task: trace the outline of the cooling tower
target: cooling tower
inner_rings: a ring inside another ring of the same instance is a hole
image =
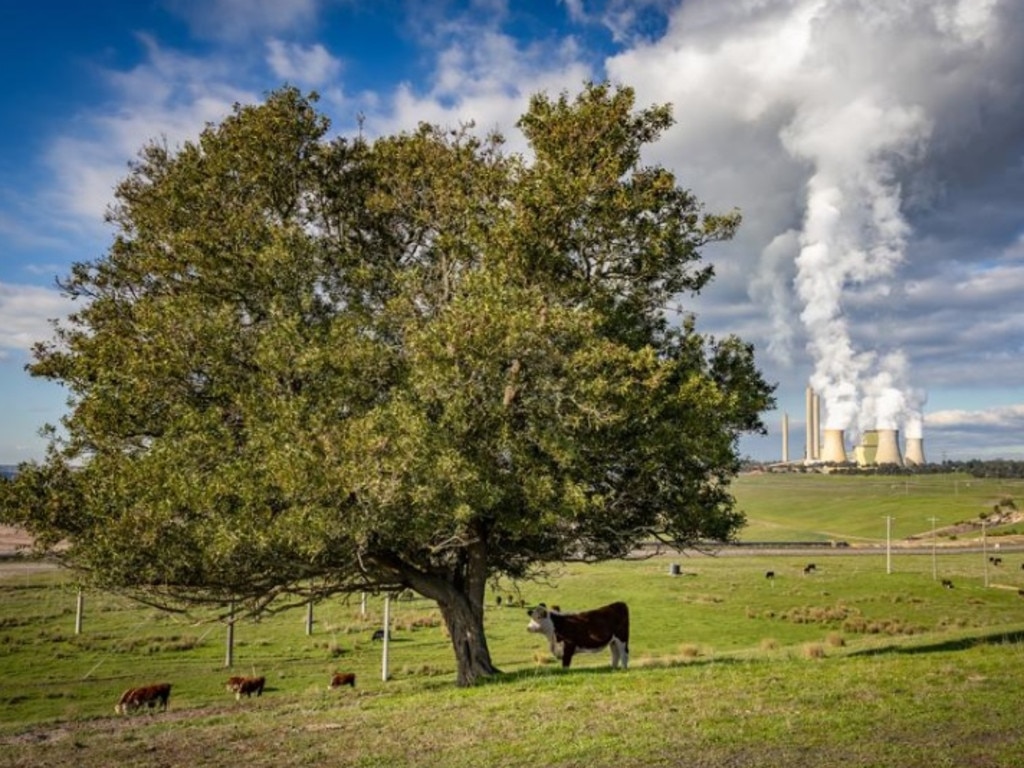
[[[866,430],[862,435],[861,444],[855,448],[856,463],[860,466],[870,466],[874,465],[877,452],[878,442],[878,435],[876,430]]]
[[[922,465],[926,464],[923,449],[923,439],[919,437],[917,438],[908,438],[906,439],[905,454],[905,463],[908,465]]]
[[[826,429],[824,432],[824,442],[821,455],[821,460],[825,462],[840,463],[845,463],[847,459],[844,440],[844,432],[840,429]]]
[[[902,466],[903,462],[900,453],[898,442],[899,431],[894,429],[877,429],[878,441],[877,451],[875,457],[875,463],[879,465],[888,464],[893,464]]]

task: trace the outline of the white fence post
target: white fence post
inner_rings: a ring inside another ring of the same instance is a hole
[[[75,635],[80,635],[82,631],[82,627],[84,608],[84,595],[83,590],[79,588],[76,599]]]
[[[390,596],[386,596],[384,603],[384,624],[383,628],[384,632],[383,639],[382,664],[382,681],[386,682],[389,678],[389,653],[390,631]]]
[[[235,619],[234,602],[232,602],[227,623],[227,637],[226,641],[225,668],[231,668],[233,664],[234,629]]]

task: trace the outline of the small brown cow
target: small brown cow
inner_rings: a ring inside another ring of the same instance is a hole
[[[335,672],[332,676],[331,681],[328,687],[330,689],[339,688],[346,685],[353,687],[355,687],[356,678],[355,674],[350,672],[344,673]]]
[[[243,694],[249,697],[254,693],[259,697],[263,692],[265,685],[265,677],[250,677],[234,676],[229,678],[226,684],[226,689],[236,694],[236,700],[239,700]]]
[[[158,706],[161,711],[167,711],[171,689],[171,683],[160,683],[146,686],[130,688],[123,692],[115,707],[115,713],[125,714],[145,706],[152,709]]]

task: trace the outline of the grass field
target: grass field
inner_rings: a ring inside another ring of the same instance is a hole
[[[960,474],[916,475],[899,477],[881,476],[852,476],[809,474],[748,474],[739,477],[732,486],[740,508],[747,512],[748,524],[740,538],[750,541],[819,541],[842,540],[853,543],[885,541],[886,518],[890,518],[891,535],[895,540],[913,536],[930,537],[933,524],[939,529],[993,512],[993,506],[1005,499],[1012,499],[1024,510],[1024,480],[979,479]],[[1018,525],[991,532],[1024,534],[1024,525]]]
[[[382,603],[370,598],[365,616],[357,602],[330,601],[315,607],[313,633],[307,636],[303,608],[235,625],[234,669],[224,669],[226,627],[207,616],[167,615],[108,594],[86,593],[82,634],[74,633],[76,590],[63,574],[0,569],[0,766],[95,765],[584,766],[1018,766],[1024,763],[1024,737],[1016,720],[1024,675],[1024,554],[1004,544],[996,567],[982,551],[954,551],[947,537],[940,547],[862,554],[830,549],[816,554],[691,556],[565,568],[550,584],[523,584],[517,599],[558,603],[567,611],[624,598],[632,613],[631,670],[611,672],[607,653],[577,657],[567,673],[552,662],[541,638],[526,633],[526,611],[508,605],[509,584],[491,598],[486,627],[492,656],[505,675],[471,690],[454,688],[454,659],[434,606],[421,599],[394,601],[389,681],[381,680],[381,644],[370,639],[381,620]],[[861,527],[866,541],[885,540],[884,515],[908,520],[942,515],[951,525],[1014,490],[1001,487],[964,489],[965,506],[944,514],[908,500],[890,507],[890,493],[836,484],[832,493],[852,500],[816,525],[806,511],[827,496],[821,477],[744,478],[736,491],[753,522],[786,531],[783,541],[830,529],[847,541]],[[116,717],[112,706],[124,687],[165,680],[174,684],[169,713]],[[236,702],[222,685],[231,673],[264,674],[269,682],[264,697]],[[356,672],[357,688],[329,692],[325,686],[333,670]]]

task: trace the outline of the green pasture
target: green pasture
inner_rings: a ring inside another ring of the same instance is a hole
[[[885,542],[887,517],[893,539],[917,536],[930,539],[933,525],[939,530],[992,513],[994,505],[1009,497],[1024,511],[1024,480],[973,478],[964,474],[948,474],[893,476],[854,476],[811,474],[746,474],[737,478],[732,487],[739,506],[747,515],[747,525],[739,538],[746,541],[846,541],[851,544]],[[990,529],[991,534],[1024,533],[1024,524]],[[939,536],[942,541],[961,538],[947,533]]]
[[[926,540],[914,549],[859,546],[885,540],[884,514],[909,521],[940,515],[909,491],[898,497],[871,477],[872,494],[847,478],[789,477],[744,477],[736,489],[754,524],[786,529],[779,540],[802,539],[812,532],[854,542],[857,529],[865,534],[854,546],[806,553],[691,555],[561,568],[544,583],[500,584],[489,594],[486,622],[492,658],[505,674],[475,689],[456,689],[453,654],[435,606],[422,599],[393,600],[388,681],[382,680],[382,644],[370,638],[382,621],[383,602],[332,599],[314,606],[312,634],[307,634],[305,607],[235,623],[234,668],[225,669],[227,627],[210,614],[167,614],[111,594],[85,591],[82,632],[75,634],[77,588],[65,573],[0,566],[0,766],[107,765],[571,766],[1007,766],[1023,765],[1024,747],[1016,706],[1024,680],[1024,553],[997,536],[969,552],[952,547],[966,539]],[[611,672],[608,653],[577,656],[567,672],[551,660],[543,638],[527,633],[524,605],[544,601],[573,611],[620,599],[629,602],[632,619],[630,670]],[[170,712],[116,717],[112,708],[122,689],[160,680],[173,683]],[[971,486],[953,494],[964,506],[943,513],[952,525],[1015,489]],[[262,698],[237,702],[222,687],[228,674],[260,674],[269,680]],[[815,523],[808,510],[827,501],[827,479],[840,479],[832,488],[836,518]],[[357,688],[327,691],[331,672],[356,672]]]

